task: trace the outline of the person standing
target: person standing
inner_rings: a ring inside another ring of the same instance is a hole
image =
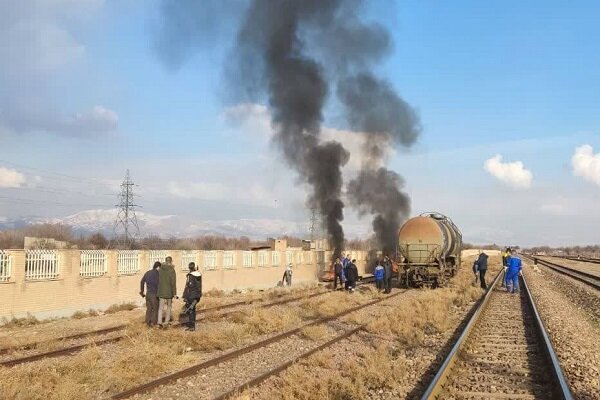
[[[504,287],[506,282],[506,274],[508,267],[509,259],[510,261],[511,250],[508,246],[502,255],[503,269],[503,274],[501,282],[501,287]]]
[[[157,324],[158,310],[158,303],[159,269],[161,263],[157,261],[154,263],[153,268],[145,273],[140,283],[140,295],[146,299],[146,308],[145,323],[149,326],[153,326]],[[146,288],[146,292],[144,295],[144,285]]]
[[[347,269],[348,291],[352,292],[355,290],[357,281],[358,281],[358,272],[356,264],[356,259],[354,259],[348,264]]]
[[[339,257],[335,259],[334,268],[334,284],[333,289],[336,290],[337,288],[337,284],[338,278],[340,282],[340,286],[343,287],[344,285],[343,267],[340,259]]]
[[[349,286],[348,271],[348,267],[350,263],[350,261],[347,255],[343,253],[342,253],[341,257],[342,269],[342,274],[344,281],[344,289],[348,290]]]
[[[383,263],[384,271],[384,283],[385,289],[384,293],[388,294],[391,293],[392,281],[392,263],[389,257],[385,256]]]
[[[173,296],[177,298],[176,281],[176,275],[174,267],[172,263],[172,257],[168,256],[165,260],[165,263],[161,264],[159,271],[159,275],[158,296],[159,300],[158,317],[158,325],[161,327],[165,327],[171,321],[172,303]]]
[[[194,262],[190,262],[188,266],[190,272],[186,275],[186,285],[182,296],[185,302],[185,314],[187,314],[188,318],[186,325],[186,331],[195,331],[196,317],[196,307],[202,296],[202,275],[197,269]]]
[[[487,289],[487,285],[485,279],[485,275],[487,270],[488,262],[488,256],[485,252],[481,252],[483,253],[480,253],[478,258],[476,262],[477,266],[477,270],[479,271],[480,285],[482,289]]]
[[[383,289],[384,277],[384,272],[385,274],[384,268],[380,260],[378,258],[377,263],[377,264],[374,270],[374,276],[377,289],[379,293]]]
[[[508,266],[506,272],[506,286],[507,290],[511,293],[519,293],[519,275],[521,275],[522,267],[522,263],[520,259],[512,252],[508,261]]]
[[[282,281],[284,285],[291,286],[292,282],[292,265],[290,262],[287,266],[282,278]]]

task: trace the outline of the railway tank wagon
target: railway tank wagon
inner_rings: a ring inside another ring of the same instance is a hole
[[[426,286],[435,287],[445,284],[448,279],[455,274],[461,262],[462,236],[460,231],[451,219],[440,213],[429,212],[410,219],[401,227],[398,237],[398,251],[397,258],[399,267],[398,271],[400,283],[407,287],[419,287]]]

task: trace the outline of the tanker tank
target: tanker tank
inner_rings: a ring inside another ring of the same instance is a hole
[[[434,287],[444,284],[450,276],[454,276],[460,264],[460,253],[462,249],[462,235],[451,219],[440,213],[425,213],[411,219],[406,222],[399,231],[398,240],[398,262],[401,267],[399,274],[400,282],[407,286],[416,287],[426,285]]]

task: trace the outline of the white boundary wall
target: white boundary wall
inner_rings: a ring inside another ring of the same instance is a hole
[[[155,252],[140,250],[127,251],[107,250],[102,251],[72,250],[0,250],[0,318],[23,317],[29,313],[39,318],[55,316],[69,316],[77,310],[104,309],[113,304],[124,302],[135,302],[143,305],[143,299],[139,296],[140,282],[143,275],[152,265],[151,258],[171,256],[176,267],[178,296],[182,295],[188,263],[194,261],[203,275],[203,291],[214,289],[229,291],[236,289],[253,288],[262,289],[276,286],[282,275],[288,259],[292,262],[294,270],[294,284],[317,282],[324,271],[329,269],[330,252],[293,250],[278,251],[264,250],[253,251],[191,250],[179,250]],[[366,252],[355,252],[360,273],[365,273]]]

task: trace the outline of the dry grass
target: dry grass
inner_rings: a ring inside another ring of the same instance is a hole
[[[329,330],[326,326],[322,325],[313,325],[311,326],[305,327],[300,331],[301,336],[310,340],[315,341],[321,341],[329,336]]]
[[[3,328],[7,328],[26,327],[40,324],[43,322],[39,320],[34,316],[28,313],[26,317],[18,318],[12,317],[10,320],[6,318],[2,318],[2,324],[1,324]]]
[[[76,311],[76,312],[72,314],[71,318],[76,319],[81,319],[89,317],[94,317],[99,315],[100,314],[97,310],[91,309],[87,310],[89,311]]]
[[[309,400],[319,398],[334,400],[345,400],[381,397],[380,391],[395,397],[402,397],[402,392],[394,395],[394,390],[407,381],[409,375],[406,352],[412,353],[414,349],[422,345],[426,336],[447,332],[455,327],[449,315],[459,307],[464,308],[480,298],[483,292],[475,282],[470,267],[473,261],[472,257],[466,258],[462,269],[446,288],[432,290],[426,289],[412,292],[411,296],[400,302],[381,317],[375,319],[366,313],[357,313],[347,317],[348,321],[363,324],[367,323],[366,329],[370,338],[367,343],[374,342],[380,344],[374,347],[367,345],[359,348],[358,357],[354,352],[350,358],[335,357],[334,350],[330,349],[319,352],[308,359],[289,368],[273,385],[269,385],[265,396],[269,398]],[[304,302],[302,305],[307,312],[324,307],[326,312],[338,307],[335,303],[341,303],[342,299],[337,298],[333,302]],[[500,258],[492,256],[490,260],[490,268],[487,279],[490,283],[500,268]],[[339,308],[346,308],[347,304],[340,304]],[[336,349],[345,348],[337,345]]]
[[[138,307],[135,303],[131,302],[127,302],[129,303],[114,304],[108,307],[104,312],[106,314],[113,314],[122,311],[130,311],[135,309]]]
[[[219,290],[215,288],[212,289],[203,293],[203,296],[212,297],[221,297],[225,296],[225,292],[223,290]]]
[[[372,397],[375,391],[384,388],[390,388],[398,378],[408,375],[401,362],[397,362],[397,358],[392,349],[386,346],[380,346],[375,349],[359,353],[358,357],[354,357],[343,360],[338,366],[334,360],[334,355],[331,349],[316,354],[303,362],[288,369],[284,375],[279,379],[273,390],[268,393],[268,397],[289,400],[293,399],[298,400],[326,399],[337,400],[363,399]],[[306,374],[306,368],[310,368],[315,374]]]
[[[331,316],[370,300],[370,296],[361,294],[357,292],[350,294],[343,292],[336,292],[329,295],[303,300],[298,303],[301,318],[306,319],[313,319]]]

